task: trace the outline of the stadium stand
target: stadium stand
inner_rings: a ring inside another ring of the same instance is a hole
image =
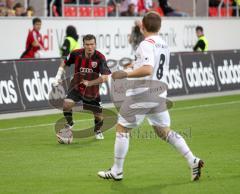
[[[110,13],[114,10],[114,7],[111,5],[103,6],[105,5],[98,5],[92,4],[94,5],[88,5],[84,4],[84,5],[79,4],[79,5],[67,3],[63,5],[64,12],[64,16],[67,17],[89,17],[93,15],[95,17],[104,17]],[[157,2],[154,2],[151,10],[157,11],[161,16],[164,16],[164,14],[161,8],[162,7],[159,7]]]
[[[47,5],[52,7],[48,9],[48,14],[46,14],[46,11],[42,11],[43,14],[56,17],[62,16],[65,17],[101,17],[116,16],[120,16],[120,10],[116,8],[121,2],[117,0],[74,0],[66,0],[62,1],[62,4],[58,3],[56,4],[57,0],[49,0]],[[235,0],[209,0],[209,5],[207,13],[208,12],[208,16],[213,17],[231,17],[240,14],[237,12],[238,8]],[[0,0],[0,16],[15,16],[15,12],[13,8],[16,4],[19,4],[19,2],[24,3],[24,8],[25,8],[23,16],[28,16],[30,17],[35,15],[35,10],[34,7],[38,7],[38,5],[33,3],[27,3],[27,1],[23,1],[19,0],[13,1],[12,6],[9,7],[8,0]],[[142,0],[137,0],[139,1],[138,6],[139,15],[143,15],[146,11],[153,10],[158,12],[161,16],[165,16],[163,9],[159,5],[159,0],[153,0],[150,7],[146,8]],[[31,8],[29,12],[26,8],[30,6]],[[36,13],[37,16],[44,16],[37,13]]]
[[[209,16],[214,17],[219,17],[217,16],[221,17],[224,16],[222,17],[229,16],[233,16],[233,10],[236,9],[234,5],[233,7],[233,0],[217,0],[219,1],[214,0],[212,1],[210,0],[209,3]]]

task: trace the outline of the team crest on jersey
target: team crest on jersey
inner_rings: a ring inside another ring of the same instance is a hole
[[[96,68],[97,66],[97,62],[91,62],[92,68]]]
[[[145,62],[148,62],[149,60],[148,56],[147,58],[146,56],[144,59]]]

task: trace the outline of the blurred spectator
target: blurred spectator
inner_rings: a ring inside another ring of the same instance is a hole
[[[64,4],[76,4],[77,3],[76,0],[64,0]]]
[[[121,0],[120,5],[120,15],[123,16],[137,16],[138,14],[138,0]]]
[[[35,15],[35,11],[34,7],[30,6],[29,6],[26,11],[25,15],[29,17],[33,17]]]
[[[88,0],[79,0],[79,4],[90,4],[91,2],[91,0],[90,1]],[[98,4],[99,2],[100,1],[96,2],[98,1],[92,3],[94,4]]]
[[[129,42],[131,45],[134,52],[135,52],[137,48],[141,42],[142,41],[144,40],[144,37],[141,31],[142,25],[142,24],[141,20],[136,20],[134,23],[134,27],[133,25],[131,33],[129,37]]]
[[[6,2],[4,0],[0,0],[0,7],[6,7]]]
[[[117,13],[120,9],[120,4],[121,0],[109,0],[108,2],[108,6],[112,8],[112,10],[108,12],[108,16],[117,16]]]
[[[145,14],[145,13],[149,11],[153,8],[153,4],[152,0],[138,0],[138,12],[140,16],[141,14],[141,16]]]
[[[6,7],[9,9],[13,9],[13,8],[15,1],[16,0],[5,0],[6,4]]]
[[[26,11],[25,11],[24,7],[21,3],[17,2],[16,4],[14,0],[0,0],[0,16],[26,16],[31,17],[35,15],[35,11],[34,7],[30,6],[28,7]]]
[[[240,13],[240,0],[234,0],[232,6],[236,7],[233,9],[233,16],[237,16],[237,14],[239,17]],[[238,10],[237,9],[238,6]],[[238,12],[238,14],[236,13]]]
[[[15,16],[15,11],[13,10],[13,6],[14,0],[0,0],[0,16]]]
[[[165,16],[174,16],[172,17],[177,16],[184,17],[188,16],[188,14],[183,12],[179,12],[174,9],[169,5],[168,0],[159,0],[159,5],[161,8]]]
[[[0,17],[3,16],[7,16],[8,15],[8,11],[6,7],[0,6]]]
[[[15,11],[12,9],[7,9],[7,16],[15,16]]]
[[[13,9],[15,12],[15,16],[24,16],[24,8],[22,4],[20,3],[16,3],[13,8]]]
[[[138,16],[138,13],[135,12],[136,6],[134,3],[130,3],[128,6],[128,7],[127,11],[121,12],[121,16],[133,17],[131,16],[135,17],[133,16]]]
[[[198,38],[198,40],[196,44],[193,49],[195,51],[208,51],[208,42],[205,36],[204,35],[203,27],[201,26],[197,26],[196,29],[196,34]]]
[[[54,5],[53,3],[53,7],[50,8],[50,5],[52,0],[47,0],[47,4],[48,16],[50,16],[51,10],[50,12],[51,8],[53,12],[53,16],[62,16],[62,0],[55,0]]]
[[[12,9],[15,2],[15,0],[0,0],[0,7],[5,7],[9,9]]]
[[[221,2],[221,0],[209,0],[209,7],[218,7]],[[222,6],[225,6],[224,2]]]
[[[91,0],[64,0],[64,3],[69,4],[77,4],[79,1],[79,4],[90,4],[91,2]],[[93,0],[94,2],[92,3],[97,4],[101,2],[101,0],[100,0]]]
[[[21,56],[21,58],[40,58],[41,56],[41,50],[43,50],[43,46],[42,35],[40,34],[41,24],[42,24],[41,19],[37,18],[35,18],[31,21],[33,21],[33,29],[30,31],[29,31],[26,43],[26,49]]]
[[[65,59],[67,58],[70,52],[72,52],[72,51],[80,48],[80,44],[78,43],[79,35],[78,36],[77,31],[75,27],[70,25],[71,26],[67,26],[66,32],[66,36],[63,44],[61,50],[61,57]]]

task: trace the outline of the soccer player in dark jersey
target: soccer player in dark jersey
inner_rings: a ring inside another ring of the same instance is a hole
[[[63,105],[63,113],[66,119],[67,123],[64,129],[71,130],[74,124],[72,116],[72,109],[78,101],[83,101],[83,109],[89,110],[93,112],[95,120],[95,125],[94,130],[96,139],[104,139],[101,129],[103,122],[102,109],[100,105],[99,85],[107,81],[108,80],[108,76],[111,72],[108,67],[106,61],[105,57],[103,54],[96,50],[96,39],[94,35],[88,34],[83,37],[83,44],[84,48],[75,50],[71,53],[69,59],[62,61],[59,68],[56,76],[54,86],[58,85],[64,72],[65,67],[74,64],[75,66],[75,72],[74,77],[70,84],[71,86],[68,92],[67,96],[64,100]]]

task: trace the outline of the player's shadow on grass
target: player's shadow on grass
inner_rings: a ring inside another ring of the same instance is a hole
[[[240,177],[240,175],[236,175],[221,177],[220,178],[216,177],[211,177],[206,173],[205,172],[205,176],[201,178],[201,180],[194,182],[189,181],[191,180],[184,180],[180,182],[172,182],[169,180],[170,183],[164,184],[157,184],[144,187],[138,186],[140,187],[132,187],[127,184],[129,183],[125,183],[124,180],[119,182],[112,182],[111,185],[111,189],[120,193],[128,194],[132,193],[131,194],[137,193],[135,194],[151,194],[162,193],[162,190],[169,187],[173,186],[176,190],[176,186],[190,185],[195,184],[199,184],[209,182],[213,182],[223,180],[235,179],[239,179]],[[161,182],[161,180],[158,181]],[[141,183],[138,184],[141,185]]]
[[[125,181],[121,181],[116,184],[116,182],[113,182],[111,186],[111,189],[120,193],[129,194],[127,193],[135,194],[133,193],[140,194],[152,194],[161,193],[163,189],[169,187],[174,186],[178,186],[190,184],[192,183],[188,181],[183,182],[183,181],[181,182],[165,184],[161,184],[161,183],[156,185],[152,185],[144,187],[138,186],[140,187],[133,187],[126,185],[128,184],[123,182]],[[141,185],[141,183],[138,184]]]
[[[80,138],[77,140],[73,140],[75,141],[70,144],[62,144],[56,143],[56,147],[61,148],[65,148],[63,149],[67,148],[71,149],[75,148],[80,149],[78,148],[83,148],[89,146],[91,144],[99,142],[99,141],[94,138],[95,137],[92,137],[88,138],[84,138],[84,140]]]

